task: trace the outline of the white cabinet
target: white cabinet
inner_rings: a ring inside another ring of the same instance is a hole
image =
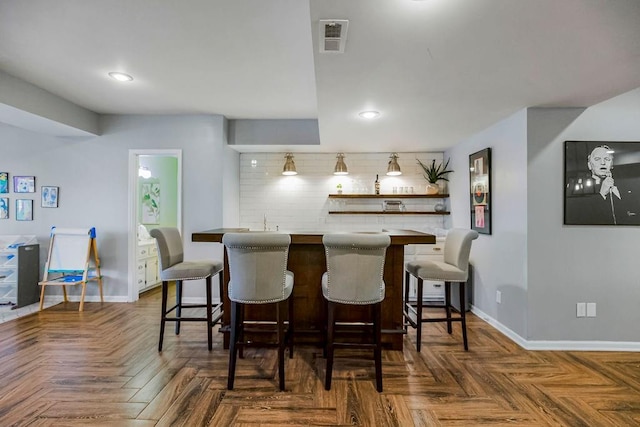
[[[415,245],[415,255],[411,258],[414,261],[430,260],[444,262],[444,247],[445,237],[438,237],[436,240],[436,244],[430,245]],[[423,281],[423,301],[436,302],[444,302],[444,282],[436,281]],[[409,292],[409,296],[412,300],[416,298],[417,279],[410,275]]]
[[[139,292],[145,291],[159,284],[159,264],[156,244],[154,239],[144,241],[139,241],[136,258],[137,264],[137,272],[136,276]]]
[[[0,235],[0,304],[7,305],[17,308],[39,302],[39,291],[38,284],[40,267],[39,262],[39,248],[36,237],[32,235]]]

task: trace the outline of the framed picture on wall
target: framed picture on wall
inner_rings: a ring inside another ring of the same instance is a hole
[[[470,201],[471,229],[483,234],[491,234],[491,149],[487,148],[469,155],[470,187]]]
[[[0,172],[0,193],[9,193],[9,174],[6,172]]]
[[[144,183],[141,188],[142,196],[142,224],[159,224],[160,220],[160,183]]]
[[[44,208],[58,208],[58,199],[59,187],[55,186],[41,186],[41,206]]]
[[[3,197],[1,198],[0,199],[0,219],[8,219],[9,217],[9,198],[7,197]]]
[[[15,193],[35,193],[35,176],[13,176],[14,190]]]
[[[640,225],[640,204],[637,199],[640,192],[640,142],[590,141],[564,141],[564,225]]]
[[[33,199],[16,199],[16,207],[15,216],[17,221],[33,221]]]

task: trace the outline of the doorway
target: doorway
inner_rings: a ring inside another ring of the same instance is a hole
[[[155,243],[148,235],[148,231],[157,227],[175,227],[182,232],[182,150],[129,150],[129,189],[128,266],[128,302],[138,301],[140,292],[151,288],[160,283],[157,274],[157,256],[150,252],[155,250]]]

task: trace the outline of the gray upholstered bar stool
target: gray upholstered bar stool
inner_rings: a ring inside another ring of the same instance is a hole
[[[385,284],[383,278],[386,249],[390,244],[390,238],[387,234],[377,233],[340,233],[324,235],[323,242],[325,249],[327,269],[322,278],[322,293],[327,302],[327,328],[326,347],[327,359],[326,366],[325,389],[330,391],[335,347],[356,347],[373,348],[376,374],[376,389],[382,393],[382,379],[381,356],[382,349],[381,336],[381,303],[385,297]],[[372,326],[372,338],[370,343],[351,343],[335,340],[336,312],[338,306],[367,305],[372,308],[372,322],[364,322]]]
[[[468,278],[469,258],[472,241],[478,238],[478,234],[475,230],[461,229],[453,229],[448,232],[445,240],[444,253],[444,262],[434,261],[415,261],[407,263],[405,267],[405,284],[404,313],[406,321],[417,330],[417,351],[421,350],[421,337],[422,323],[433,322],[447,322],[448,333],[452,334],[452,321],[461,322],[464,347],[466,352],[468,349],[466,323],[466,304],[465,289]],[[444,304],[423,303],[423,280],[445,281],[445,300]],[[423,318],[423,307],[441,307],[445,309],[446,317],[442,318]],[[456,309],[451,302],[451,283],[459,283],[460,310]],[[415,304],[409,301],[409,281],[411,276],[417,277],[417,296]],[[452,317],[452,310],[460,312],[458,317]]]
[[[288,340],[290,357],[293,357],[293,301],[292,294],[294,282],[294,274],[287,270],[288,251],[291,239],[287,233],[244,232],[242,233],[225,233],[222,239],[227,251],[230,279],[228,286],[228,295],[231,302],[231,323],[229,355],[228,390],[233,389],[237,354],[246,346],[253,345],[278,346],[279,383],[280,390],[285,390],[284,352]],[[246,304],[274,304],[276,309],[276,334],[277,338],[275,342],[259,342],[245,340],[245,328],[244,309]],[[288,327],[285,332],[284,312],[288,300]]]
[[[160,277],[162,281],[162,308],[160,332],[158,351],[162,351],[165,322],[170,321],[175,322],[175,334],[179,335],[181,322],[188,321],[202,321],[207,323],[208,350],[212,350],[212,326],[221,320],[223,307],[223,279],[222,275],[223,265],[222,261],[215,260],[199,261],[184,261],[184,256],[182,240],[178,229],[171,227],[163,227],[150,230],[150,235],[155,238],[159,254],[160,270]],[[182,304],[182,289],[183,281],[193,280],[205,279],[206,297],[206,304]],[[220,303],[212,304],[212,276],[219,274]],[[168,288],[170,281],[176,281],[176,304],[167,310]],[[182,309],[192,309],[195,308],[206,308],[206,317],[193,317],[183,316]],[[172,318],[168,316],[175,311],[175,315]]]

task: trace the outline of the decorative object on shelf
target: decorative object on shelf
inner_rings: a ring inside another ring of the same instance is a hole
[[[490,186],[491,164],[491,148],[486,148],[469,156],[470,184],[470,200],[471,222],[471,229],[483,234],[491,234],[491,193]]]
[[[400,200],[384,200],[383,203],[383,211],[388,212],[394,211],[397,212],[404,211],[404,205],[402,201]]]
[[[377,195],[381,194],[380,193],[380,186],[379,177],[380,176],[376,175],[376,179],[374,183],[375,193]]]
[[[14,179],[14,193],[35,193],[35,176],[14,176],[13,181]]]
[[[16,199],[16,211],[15,215],[17,221],[33,221],[33,199]]]
[[[342,194],[342,184],[338,183],[340,184],[337,184],[336,188],[337,190],[337,194]]]
[[[287,153],[286,152],[285,157],[286,160],[283,168],[282,175],[290,176],[293,175],[297,175],[296,167],[294,162],[292,153]]]
[[[388,166],[386,175],[391,176],[397,176],[402,174],[400,167],[397,161],[398,157],[398,153],[392,153],[390,157],[391,160],[388,162]]]
[[[342,153],[338,153],[337,155],[337,159],[338,159],[335,166],[333,174],[336,175],[348,175],[348,171],[347,166],[344,161],[344,154]]]
[[[0,193],[8,193],[9,191],[9,179],[8,181],[9,174],[6,172],[0,172]]]
[[[41,186],[41,206],[44,208],[58,208],[58,199],[59,187],[55,186]]]
[[[426,188],[426,194],[437,194],[440,192],[440,188],[437,182],[440,180],[448,181],[447,175],[453,171],[447,169],[450,159],[449,159],[443,167],[442,162],[436,166],[435,161],[437,160],[433,159],[430,165],[426,165],[418,159],[417,160],[418,164],[421,166],[424,172],[423,176],[429,183]]]
[[[445,204],[441,203],[437,203],[434,207],[434,210],[437,212],[445,212],[446,210],[446,208]]]

